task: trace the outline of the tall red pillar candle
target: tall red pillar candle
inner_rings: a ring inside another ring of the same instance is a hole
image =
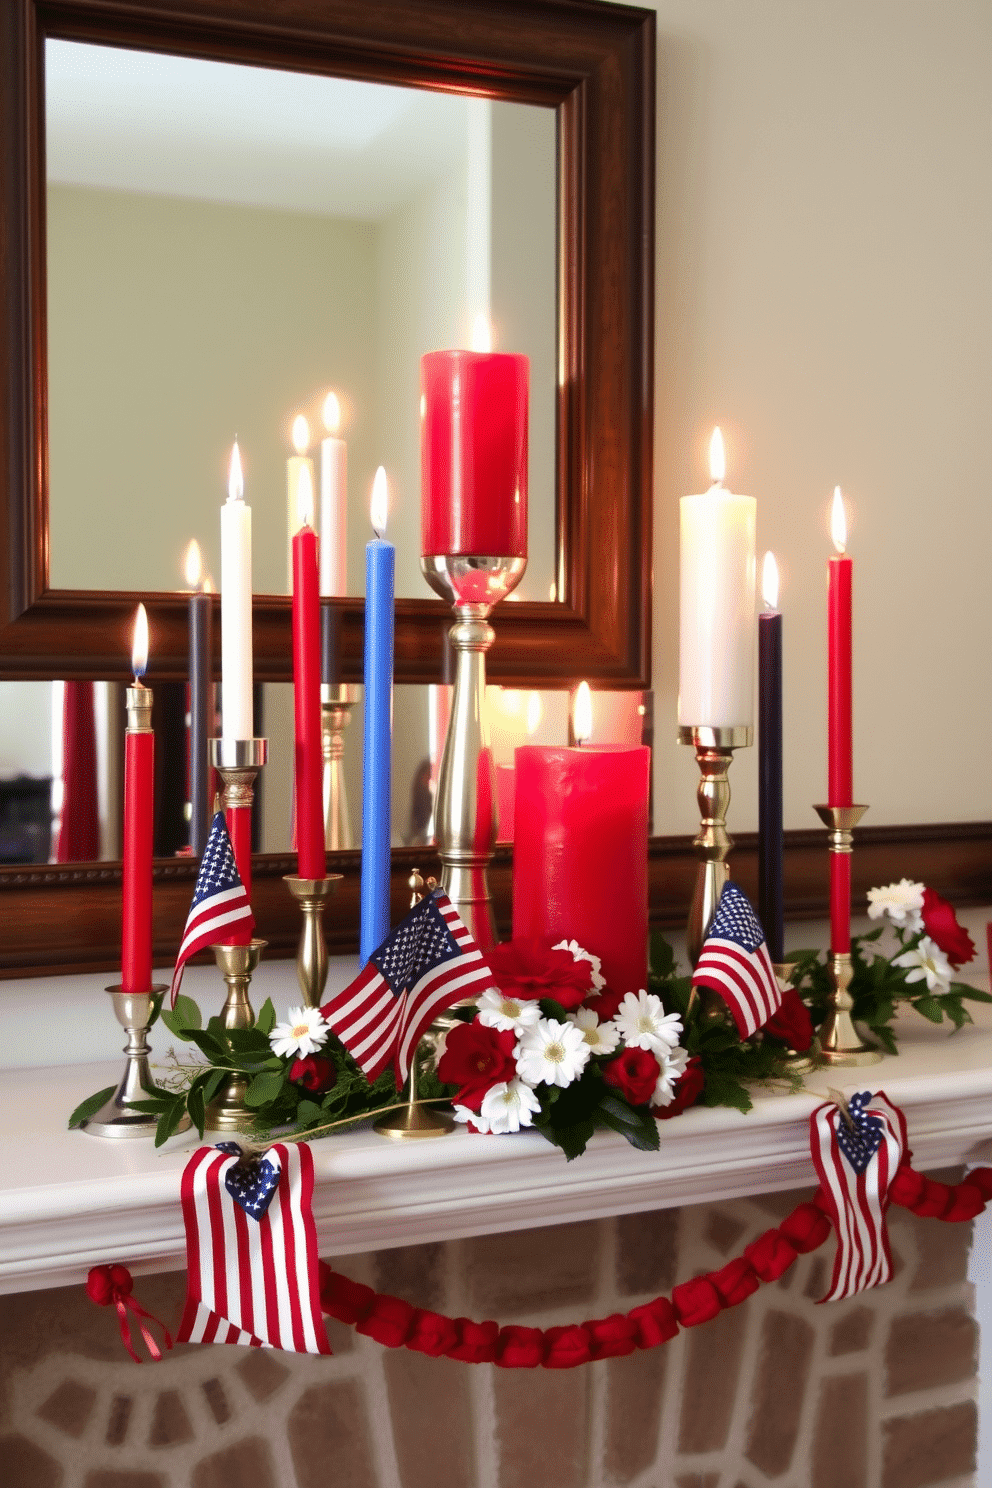
[[[461,350],[431,352],[421,358],[422,551],[424,555],[475,555],[527,557],[529,359],[524,355]]]
[[[322,879],[326,873],[325,840],[323,816],[321,718],[320,694],[321,663],[320,611],[317,535],[306,521],[292,540],[293,585],[292,618],[294,674],[295,761],[295,818],[299,877],[307,879]]]
[[[832,806],[851,806],[853,802],[852,658],[852,559],[846,555],[846,523],[840,487],[835,488],[831,520],[832,534],[838,552],[829,559],[828,567],[828,804]]]
[[[610,989],[624,993],[646,987],[648,914],[647,871],[649,748],[525,746],[515,750],[516,788],[514,823],[513,937],[551,937],[554,942],[574,938],[585,949],[601,958],[603,975]]]
[[[127,724],[125,743],[122,890],[122,946],[121,985],[124,992],[146,993],[151,986],[152,934],[152,865],[154,805],[154,737],[151,721],[153,692],[140,681],[147,664],[148,641],[147,616],[141,604],[136,615],[132,656],[135,684],[126,690]]]

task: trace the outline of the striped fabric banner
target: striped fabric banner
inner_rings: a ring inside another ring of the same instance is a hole
[[[910,1155],[904,1114],[880,1092],[874,1096],[865,1091],[850,1098],[849,1107],[853,1130],[836,1104],[824,1103],[813,1112],[810,1127],[812,1156],[837,1236],[837,1250],[830,1288],[821,1301],[840,1300],[891,1280],[892,1266],[885,1218],[889,1189],[901,1162]]]
[[[330,1354],[319,1302],[317,1240],[312,1216],[313,1158],[307,1144],[276,1144],[263,1155],[273,1172],[274,1191],[259,1219],[252,1218],[230,1193],[226,1178],[239,1159],[214,1147],[199,1148],[189,1160],[182,1176],[181,1195],[187,1243],[187,1299],[177,1341],[226,1343],[314,1354]]]

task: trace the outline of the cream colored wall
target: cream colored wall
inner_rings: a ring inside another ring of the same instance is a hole
[[[226,495],[227,465],[235,433],[240,438],[253,521],[253,566],[256,591],[287,591],[285,466],[292,416],[303,407],[315,431],[323,392],[336,385],[347,408],[350,476],[356,487],[368,489],[374,463],[371,409],[373,381],[372,226],[312,216],[54,185],[48,189],[51,519],[51,578],[55,587],[122,587],[151,590],[180,587],[182,554],[188,537],[197,536],[219,585],[219,507]],[[361,593],[361,573],[352,573],[352,592]]]
[[[989,106],[992,12],[984,0],[833,0],[829,6],[809,0],[663,0],[658,10],[658,153],[654,629],[656,832],[686,832],[696,823],[692,753],[676,745],[678,497],[703,488],[710,428],[719,422],[727,439],[729,484],[759,499],[758,542],[777,551],[784,573],[787,828],[816,826],[810,803],[824,799],[826,779],[825,565],[828,554],[827,503],[835,482],[845,488],[854,519],[849,548],[855,559],[855,790],[871,807],[866,824],[988,818],[992,799],[987,771],[962,768],[963,739],[984,741],[992,730],[992,683],[987,657],[992,626],[989,415],[992,386],[992,110]],[[756,749],[734,761],[732,825],[751,830],[757,823]]]

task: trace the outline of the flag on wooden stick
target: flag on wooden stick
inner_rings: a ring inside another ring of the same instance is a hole
[[[248,896],[238,872],[224,814],[218,811],[213,818],[172,979],[170,1003],[173,1007],[179,990],[186,961],[199,950],[214,944],[246,944],[251,940],[255,924]]]

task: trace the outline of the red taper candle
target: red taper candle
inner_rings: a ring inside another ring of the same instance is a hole
[[[832,806],[849,806],[853,803],[852,657],[852,559],[846,555],[846,520],[841,490],[837,487],[834,494],[831,516],[831,532],[837,552],[828,562],[828,667],[829,709],[828,732],[828,804]]]
[[[295,819],[299,877],[312,880],[325,878],[326,868],[322,786],[321,708],[320,704],[321,662],[320,612],[317,536],[313,529],[313,494],[308,471],[303,470],[298,491],[302,524],[292,539],[293,585],[292,624],[293,636],[295,744]]]
[[[148,647],[147,616],[143,605],[139,605],[135,621],[132,660],[135,682],[126,692],[127,716],[125,747],[122,895],[122,952],[121,985],[124,992],[143,993],[151,989],[152,929],[152,862],[154,806],[154,736],[151,723],[153,692],[141,682],[147,663]]]

